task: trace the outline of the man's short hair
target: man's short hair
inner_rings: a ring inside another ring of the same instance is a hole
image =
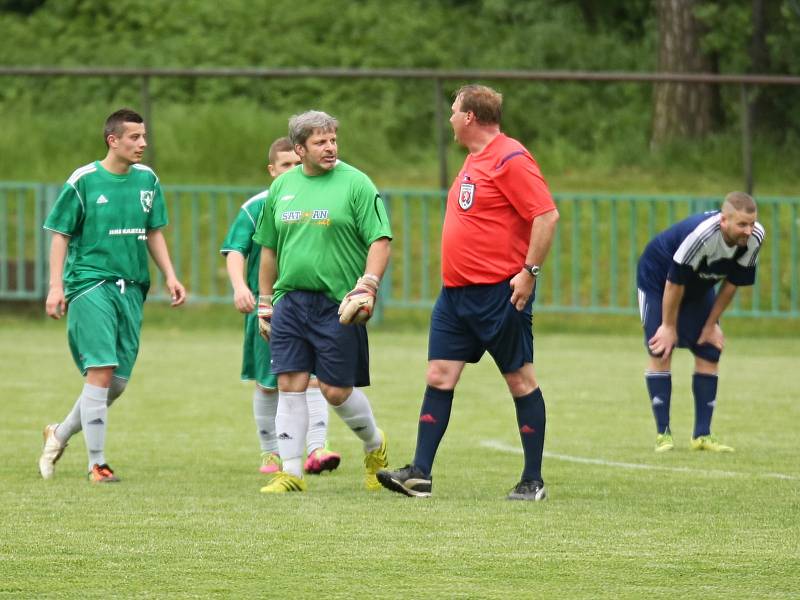
[[[108,147],[108,135],[120,136],[125,132],[124,123],[143,123],[144,120],[140,114],[129,108],[123,108],[113,113],[106,119],[104,127],[104,141]]]
[[[271,145],[268,152],[268,163],[274,165],[277,161],[277,156],[279,152],[294,152],[294,147],[289,138],[284,136],[276,139]]]
[[[311,110],[291,117],[289,121],[288,136],[293,146],[296,145],[305,145],[307,139],[313,135],[315,131],[330,132],[337,132],[339,123],[335,118],[322,111]]]
[[[460,87],[456,92],[455,98],[460,100],[460,110],[463,112],[473,112],[478,123],[483,124],[500,124],[502,113],[502,94],[487,86],[476,84],[471,84]]]
[[[749,214],[756,213],[757,209],[755,200],[749,195],[743,192],[735,191],[726,195],[726,196],[723,202],[723,211],[728,212],[730,211],[725,209],[729,206],[731,209]]]

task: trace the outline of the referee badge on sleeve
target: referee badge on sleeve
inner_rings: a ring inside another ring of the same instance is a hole
[[[475,184],[471,183],[462,183],[460,187],[459,200],[459,205],[463,210],[467,210],[473,205],[474,199],[475,188]]]

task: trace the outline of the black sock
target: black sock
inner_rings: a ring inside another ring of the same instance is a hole
[[[657,428],[657,433],[662,434],[666,432],[669,428],[670,418],[670,409],[672,385],[671,378],[671,372],[667,371],[649,371],[645,373],[646,383]]]
[[[718,380],[718,376],[713,374],[708,374],[694,373],[693,377],[692,386],[695,404],[695,414],[694,437],[710,435],[711,429],[711,422],[715,405]]]
[[[413,464],[422,471],[426,476],[430,476],[432,466],[438,446],[446,431],[450,416],[454,394],[454,390],[443,390],[427,386],[425,392],[420,412],[416,450]]]
[[[514,398],[518,425],[524,454],[524,467],[522,475],[522,480],[535,480],[542,481],[541,469],[545,434],[546,418],[545,403],[539,387],[526,396]]]

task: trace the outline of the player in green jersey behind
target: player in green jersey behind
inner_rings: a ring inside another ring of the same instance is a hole
[[[45,310],[50,317],[59,319],[66,313],[69,344],[73,358],[85,379],[82,393],[62,423],[47,425],[44,430],[44,448],[39,460],[39,470],[45,480],[54,475],[54,467],[73,435],[82,429],[89,457],[89,480],[98,484],[120,481],[107,463],[104,452],[108,407],[122,394],[131,375],[138,352],[143,305],[149,288],[148,252],[162,273],[174,307],[183,304],[186,297],[185,289],[175,276],[162,229],[168,223],[166,207],[158,178],[150,168],[140,164],[146,145],[146,131],[142,116],[129,109],[122,109],[109,116],[105,123],[104,136],[108,150],[105,158],[77,169],[68,179],[43,226],[53,233],[49,259],[50,281]]]
[[[264,493],[281,493],[307,490],[301,464],[308,417],[306,390],[311,372],[316,374],[324,397],[348,427],[363,441],[365,453],[365,486],[370,490],[381,489],[375,474],[387,464],[386,438],[376,424],[369,401],[360,388],[369,385],[369,353],[365,320],[370,316],[378,286],[389,261],[391,230],[383,202],[374,184],[364,173],[337,159],[337,120],[321,111],[309,111],[289,119],[289,137],[303,165],[276,178],[252,239],[262,246],[259,279],[258,326],[271,343],[272,370],[278,377],[279,400],[276,418],[278,445],[284,468],[260,491]]]
[[[261,450],[261,473],[273,474],[282,469],[275,429],[275,420],[278,403],[277,378],[271,373],[269,344],[259,333],[255,296],[258,292],[258,276],[261,249],[252,239],[257,221],[268,196],[268,190],[251,197],[244,203],[230,227],[220,250],[226,258],[226,266],[233,289],[234,306],[245,315],[244,341],[241,380],[254,380],[253,409]],[[311,378],[306,394],[309,418],[306,437],[307,459],[304,466],[305,473],[316,474],[337,469],[342,456],[327,447],[328,405],[320,390],[315,378]],[[271,144],[268,155],[268,172],[274,178],[301,163],[288,137],[280,137]]]

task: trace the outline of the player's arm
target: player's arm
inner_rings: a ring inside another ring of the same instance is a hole
[[[674,348],[677,342],[677,324],[679,308],[685,292],[685,286],[671,281],[667,279],[662,300],[662,322],[654,335],[648,342],[649,349],[653,355],[668,357]]]
[[[354,287],[343,299],[338,310],[340,324],[362,324],[369,320],[372,316],[379,285],[387,267],[391,252],[391,241],[389,237],[380,237],[371,243],[368,252],[364,273],[356,282]]]
[[[526,256],[526,264],[541,266],[545,260],[552,245],[559,216],[558,210],[554,208],[535,217],[532,226],[528,250]],[[537,278],[522,267],[520,272],[511,279],[510,285],[512,289],[511,302],[519,312],[524,308],[533,292]]]
[[[63,285],[63,274],[64,264],[70,239],[70,237],[61,233],[53,232],[49,258],[49,270],[50,274],[49,289],[46,301],[46,311],[47,315],[54,319],[60,319],[66,311],[66,303]]]
[[[245,279],[245,268],[246,260],[243,254],[236,251],[228,251],[226,254],[226,266],[228,274],[234,293],[234,305],[239,312],[246,313],[250,313],[255,307],[255,299]]]
[[[257,310],[259,333],[265,340],[269,341],[271,334],[271,320],[273,311],[272,300],[274,290],[274,286],[277,276],[277,256],[274,249],[262,245],[261,249],[258,282],[259,280],[259,292]]]
[[[697,345],[706,343],[712,345],[722,352],[724,343],[724,336],[721,328],[718,323],[720,318],[731,302],[738,288],[736,285],[728,281],[724,281],[721,286],[706,322],[697,341]]]
[[[365,274],[371,274],[378,278],[378,280],[382,279],[389,262],[391,251],[391,240],[386,237],[382,237],[374,241],[370,246],[366,261]]]
[[[171,306],[177,306],[182,305],[186,299],[186,292],[184,287],[177,278],[170,258],[166,242],[163,233],[161,229],[149,229],[147,236],[147,244],[149,252],[159,269],[165,278],[165,283],[171,295]]]

